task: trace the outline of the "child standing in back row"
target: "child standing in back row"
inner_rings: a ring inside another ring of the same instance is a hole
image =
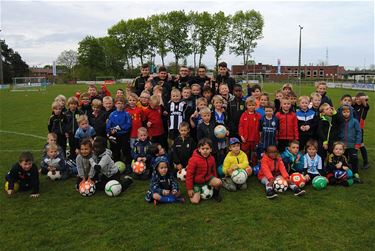
[[[247,154],[248,158],[252,165],[257,165],[257,146],[259,142],[259,122],[261,118],[260,114],[255,112],[256,106],[256,101],[254,97],[250,97],[246,99],[246,110],[241,116],[239,124],[239,134],[241,138],[242,142],[241,149]]]
[[[291,108],[291,101],[288,99],[284,97],[281,101],[281,109],[280,111],[276,113],[276,117],[278,118],[280,127],[279,130],[277,138],[278,138],[278,148],[279,152],[281,152],[285,150],[285,149],[289,144],[292,140],[299,140],[298,123],[297,118],[295,113],[290,110]]]
[[[66,115],[62,113],[62,109],[61,105],[57,102],[53,102],[52,105],[52,114],[49,119],[48,127],[48,131],[51,133],[52,132],[56,134],[57,136],[57,144],[62,148],[63,152],[62,154],[65,156],[66,152],[67,137],[69,136],[67,132],[67,119]]]

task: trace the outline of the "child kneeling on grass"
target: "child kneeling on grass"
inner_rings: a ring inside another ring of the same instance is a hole
[[[227,155],[224,160],[223,167],[223,172],[226,177],[222,178],[223,187],[229,191],[243,190],[247,189],[247,183],[239,185],[234,183],[231,177],[233,171],[238,169],[242,169],[246,171],[249,177],[252,173],[252,169],[249,165],[249,162],[247,156],[240,148],[240,142],[238,138],[232,137],[229,141],[230,146],[229,147],[230,152]]]
[[[112,153],[111,150],[107,149],[106,146],[107,143],[106,138],[98,136],[94,139],[93,148],[94,155],[90,162],[91,166],[94,166],[95,173],[96,187],[99,190],[104,190],[106,184],[111,180],[116,180],[120,183],[122,187],[122,191],[128,188],[133,181],[129,176],[122,177],[118,167],[115,164],[111,157]]]
[[[155,164],[154,169],[151,180],[150,188],[145,197],[146,202],[154,202],[155,207],[159,203],[167,203],[180,202],[184,202],[185,200],[181,195],[178,183],[173,173],[169,168],[169,161],[165,156],[161,156],[156,158],[154,164]]]
[[[289,178],[289,176],[281,158],[278,154],[277,147],[270,144],[267,148],[265,153],[262,158],[261,162],[261,166],[260,170],[258,174],[258,178],[263,185],[265,185],[266,191],[266,195],[268,199],[274,198],[278,196],[275,192],[273,188],[273,183],[276,177],[281,175],[288,183],[289,188],[293,190],[295,196],[300,196],[306,193],[292,182]]]
[[[194,152],[188,163],[186,178],[186,187],[191,203],[195,204],[199,203],[201,198],[200,194],[201,192],[201,188],[205,185],[209,185],[214,188],[213,197],[219,203],[222,199],[219,193],[220,189],[222,186],[222,182],[217,176],[216,166],[215,162],[215,158],[211,155],[212,147],[212,142],[209,138],[204,138],[198,141],[197,149]]]
[[[5,178],[6,182],[5,189],[8,195],[11,196],[16,190],[25,191],[30,190],[32,191],[30,197],[39,197],[39,175],[37,166],[33,163],[34,159],[32,153],[28,152],[23,152],[19,157],[18,162],[13,165],[11,169],[7,174]]]

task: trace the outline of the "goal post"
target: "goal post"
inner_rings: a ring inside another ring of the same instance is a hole
[[[45,91],[48,85],[48,80],[44,77],[15,77],[11,80],[13,80],[12,84],[10,86],[10,91]]]

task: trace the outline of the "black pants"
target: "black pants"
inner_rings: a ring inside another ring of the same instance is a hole
[[[125,164],[129,164],[131,163],[130,146],[130,142],[129,133],[125,133],[127,134],[117,135],[116,136],[116,143],[111,142],[110,144],[110,148],[112,152],[114,161],[116,162],[118,161],[122,161],[121,153],[125,159]]]
[[[63,152],[63,155],[65,158],[66,154],[66,148],[67,140],[66,136],[61,134],[57,134],[57,144],[62,148]]]
[[[69,151],[70,153],[69,158],[73,160],[75,160],[77,155],[76,154],[76,148],[77,150],[79,146],[79,142],[75,139],[73,134],[69,134],[68,142],[69,142],[70,151]]]
[[[351,169],[354,174],[357,173],[358,173],[358,151],[354,148],[347,148],[345,151],[345,155],[348,159],[349,164],[351,165]]]
[[[282,139],[280,140],[278,140],[278,147],[277,147],[280,154],[285,151],[286,147],[290,146],[289,145],[290,140],[286,140]]]

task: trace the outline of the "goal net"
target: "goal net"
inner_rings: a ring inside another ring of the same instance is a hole
[[[48,84],[46,77],[15,77],[10,87],[10,91],[45,91]]]
[[[96,84],[115,84],[116,81],[114,76],[100,76],[96,77],[95,85]]]

